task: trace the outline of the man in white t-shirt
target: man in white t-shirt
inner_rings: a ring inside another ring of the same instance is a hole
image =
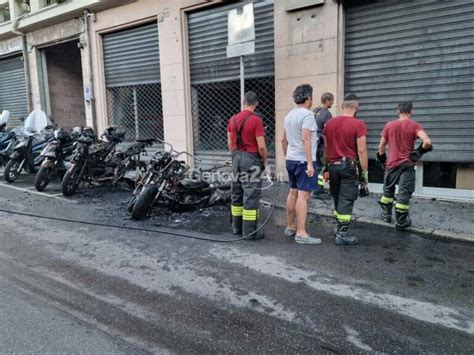
[[[306,231],[306,222],[308,206],[308,202],[311,196],[311,192],[317,188],[316,164],[317,142],[317,127],[313,112],[311,111],[313,91],[312,86],[305,84],[297,87],[293,94],[293,98],[296,105],[286,116],[284,122],[284,134],[281,142],[286,158],[286,166],[288,174],[289,184],[290,190],[287,199],[286,205],[288,222],[285,231],[285,236],[294,236],[297,243],[308,244],[320,244],[322,240],[310,236]]]

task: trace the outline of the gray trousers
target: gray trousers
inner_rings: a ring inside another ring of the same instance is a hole
[[[258,216],[258,210],[260,202],[261,188],[262,184],[261,177],[263,170],[261,159],[259,155],[240,151],[235,151],[232,156],[232,164],[233,176],[231,188],[232,192],[232,206],[236,207],[235,211],[238,211],[240,206],[243,211],[243,220],[256,221]]]

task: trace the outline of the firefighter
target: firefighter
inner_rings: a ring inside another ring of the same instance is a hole
[[[336,117],[329,120],[323,131],[325,150],[324,156],[329,170],[330,193],[334,201],[334,212],[337,222],[335,242],[338,245],[357,245],[359,240],[350,234],[350,226],[352,215],[353,205],[358,196],[358,189],[359,183],[368,184],[368,160],[366,144],[367,127],[363,121],[355,118],[359,105],[359,97],[354,94],[347,94],[344,98],[342,105],[342,115]]]
[[[232,168],[233,172],[231,208],[233,234],[247,236],[253,233],[250,239],[256,239],[263,238],[261,231],[254,233],[257,229],[258,224],[261,187],[261,175],[267,166],[267,150],[264,136],[265,134],[262,119],[254,113],[258,103],[257,93],[250,91],[244,95],[244,109],[229,120],[228,125],[228,147],[232,155]]]
[[[412,102],[408,101],[403,101],[398,106],[398,119],[388,122],[383,129],[378,151],[377,155],[377,159],[385,169],[383,192],[383,196],[379,202],[382,210],[381,215],[381,219],[389,224],[392,220],[392,211],[396,185],[399,185],[398,196],[395,206],[395,214],[396,220],[395,225],[397,230],[403,230],[411,226],[411,220],[409,216],[409,203],[415,188],[415,167],[416,163],[421,157],[425,153],[432,150],[431,140],[425,132],[420,124],[411,119],[413,106]],[[414,143],[418,138],[423,141],[421,145],[413,152]],[[389,157],[387,158],[385,150],[387,145],[389,146]]]
[[[329,110],[334,103],[334,95],[329,92],[324,92],[321,97],[321,102],[320,106],[313,110],[314,114],[317,125],[317,133],[318,137],[316,158],[318,171],[318,185],[315,191],[313,191],[313,198],[324,200],[329,199],[330,195],[324,190],[324,172],[323,165],[322,161],[324,149],[324,143],[322,135],[323,130],[327,121],[332,118],[332,114]]]

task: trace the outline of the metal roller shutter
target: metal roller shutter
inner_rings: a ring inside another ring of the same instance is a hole
[[[10,118],[8,123],[8,127],[14,127],[22,124],[18,117],[26,117],[28,114],[28,107],[27,92],[23,60],[21,56],[14,57],[0,60],[0,110],[6,110],[10,111]]]
[[[386,1],[351,1],[346,10],[345,75],[345,91],[357,93],[361,98],[361,108],[359,117],[365,120],[369,128],[369,148],[373,158],[376,151],[381,131],[385,123],[396,116],[397,102],[404,100],[412,100],[414,104],[414,118],[421,123],[432,138],[435,150],[425,157],[427,161],[474,162],[474,2],[470,0],[442,1],[430,0],[401,1],[389,0]]]
[[[127,140],[158,138],[163,139],[163,117],[160,76],[158,25],[154,22],[146,25],[109,34],[103,35],[103,50],[109,123],[124,126],[127,132]]]
[[[188,15],[188,34],[191,78],[192,86],[192,101],[194,136],[194,146],[196,155],[206,163],[218,163],[224,160],[229,160],[229,154],[227,150],[226,126],[229,118],[234,114],[240,111],[240,65],[239,58],[226,58],[226,50],[228,38],[227,23],[228,12],[250,1],[241,1],[229,5],[211,8]],[[274,153],[274,119],[275,115],[274,102],[274,38],[273,15],[273,0],[254,1],[255,30],[256,38],[255,47],[256,53],[245,57],[245,79],[246,91],[255,90],[260,96],[261,103],[257,109],[263,120],[266,127],[267,141],[270,153]]]
[[[156,22],[148,25],[109,34],[103,36],[103,45],[106,83],[107,87],[112,87],[143,84],[160,83],[159,45],[158,42],[158,27]]]

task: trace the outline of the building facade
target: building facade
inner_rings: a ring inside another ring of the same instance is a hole
[[[0,1],[0,71],[4,80],[0,81],[0,109],[10,109],[14,117],[27,114],[31,108],[41,108],[59,125],[67,127],[83,124],[102,130],[107,124],[120,124],[126,128],[128,139],[163,138],[178,149],[194,152],[201,164],[215,163],[228,159],[225,130],[227,121],[240,108],[239,59],[226,57],[228,11],[250,2],[254,3],[256,41],[254,54],[245,57],[245,87],[259,92],[261,99],[259,110],[265,124],[271,156],[277,170],[284,172],[284,158],[279,144],[284,116],[293,105],[291,95],[297,84],[310,83],[315,89],[315,101],[323,92],[330,91],[337,97],[332,114],[337,114],[341,97],[347,92],[355,92],[362,98],[359,116],[368,124],[372,182],[380,184],[382,173],[373,160],[380,132],[385,122],[396,117],[396,105],[401,100],[414,100],[415,118],[421,122],[432,137],[435,149],[417,168],[417,193],[437,196],[474,198],[474,33],[473,29],[474,3],[468,0],[441,1],[433,0],[414,0],[408,3],[400,0],[264,0],[256,1],[154,0],[68,0]]]

